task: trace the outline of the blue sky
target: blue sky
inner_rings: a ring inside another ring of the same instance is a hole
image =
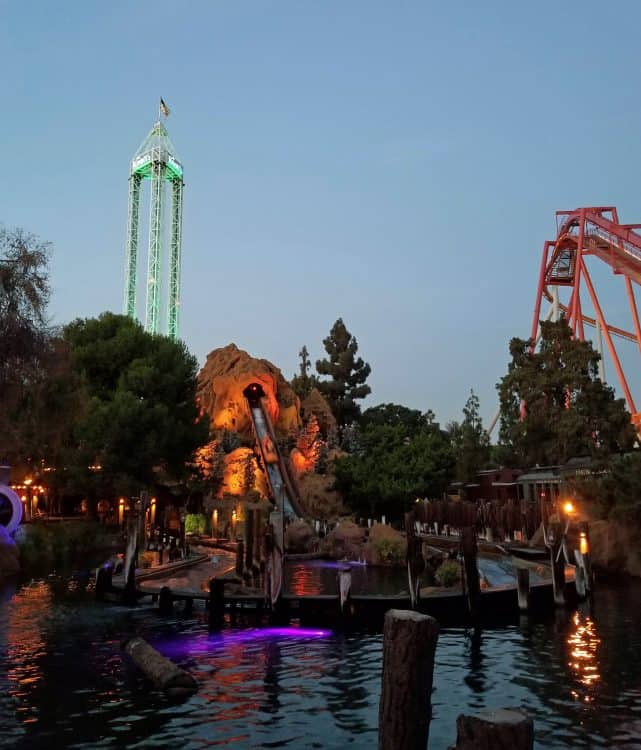
[[[209,350],[233,341],[255,355],[269,358],[291,377],[303,343],[317,359],[332,321],[342,315],[372,369],[370,404],[392,401],[434,411],[442,422],[458,417],[471,387],[478,393],[486,419],[496,408],[495,384],[505,371],[509,337],[529,334],[542,243],[555,235],[554,210],[586,205],[617,205],[622,221],[640,221],[638,174],[641,161],[638,32],[641,8],[637,2],[572,2],[378,2],[374,0],[236,0],[200,2],[0,2],[0,144],[3,167],[0,183],[0,223],[23,226],[54,243],[52,313],[57,323],[122,308],[128,162],[154,121],[160,94],[173,110],[167,125],[185,168],[181,334],[201,363]],[[623,286],[603,268],[592,272],[613,322],[625,322]],[[634,352],[624,355],[634,373],[631,385],[640,397]]]

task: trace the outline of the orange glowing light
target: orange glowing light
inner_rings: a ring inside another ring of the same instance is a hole
[[[581,532],[579,540],[580,546],[580,553],[584,555],[589,553],[589,545],[587,537],[585,532]]]
[[[565,513],[569,515],[573,513],[574,511],[574,507],[572,502],[570,501],[566,501],[563,506],[563,509]]]

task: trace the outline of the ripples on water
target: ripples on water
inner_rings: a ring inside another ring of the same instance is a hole
[[[375,748],[381,661],[380,634],[333,634],[315,630],[302,633],[287,629],[268,632],[229,630],[209,637],[201,617],[164,621],[146,607],[130,612],[120,607],[96,605],[80,587],[40,582],[24,587],[14,596],[6,588],[0,608],[0,746],[16,748],[262,748]],[[489,707],[522,705],[534,716],[537,748],[641,748],[641,584],[622,589],[599,589],[593,606],[574,613],[560,612],[544,623],[522,618],[518,625],[488,630],[449,628],[442,632],[438,642],[430,749],[441,750],[454,740],[456,715]],[[195,674],[201,685],[199,693],[183,704],[171,705],[130,666],[120,651],[121,638],[141,631],[159,649]]]

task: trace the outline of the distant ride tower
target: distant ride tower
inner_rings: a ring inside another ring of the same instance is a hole
[[[169,286],[167,298],[167,336],[178,339],[180,294],[183,188],[183,169],[162,120],[162,115],[168,116],[169,110],[161,99],[159,118],[133,157],[130,167],[126,264],[125,271],[124,313],[133,318],[137,318],[137,272],[139,229],[139,211],[142,181],[151,180],[148,262],[145,329],[152,333],[160,333],[160,313],[162,289],[162,265],[164,253],[165,207],[165,182],[171,185],[169,266]]]

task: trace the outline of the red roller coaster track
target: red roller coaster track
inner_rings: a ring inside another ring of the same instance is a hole
[[[532,327],[532,340],[536,340],[543,298],[551,302],[556,298],[549,289],[556,287],[571,287],[568,305],[559,304],[559,309],[563,311],[575,337],[584,340],[584,325],[596,326],[602,333],[635,426],[641,429],[641,413],[637,412],[615,344],[615,339],[636,342],[641,353],[641,330],[633,283],[641,284],[641,234],[635,231],[641,229],[641,224],[619,224],[616,207],[588,207],[556,212],[558,230],[556,240],[545,242],[544,246]],[[606,320],[585,261],[586,256],[593,256],[608,265],[614,273],[623,277],[634,329],[630,331],[610,325]],[[582,312],[581,293],[586,288],[596,317],[590,317]]]

